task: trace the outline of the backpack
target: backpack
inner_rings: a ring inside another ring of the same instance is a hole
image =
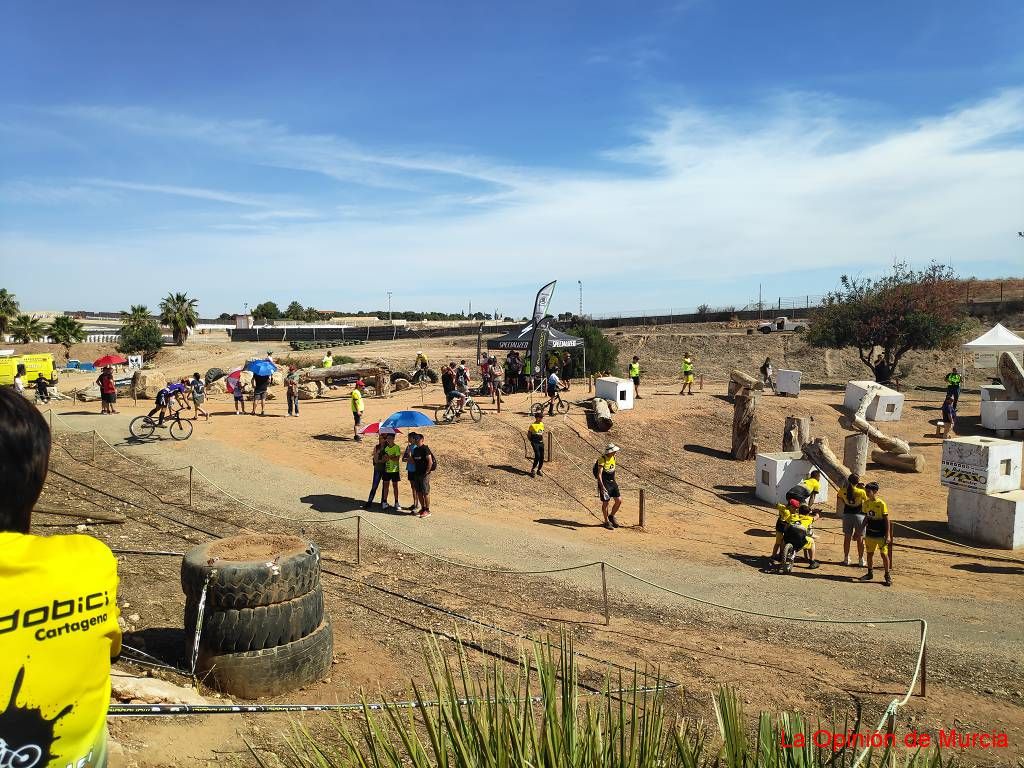
[[[593,475],[596,480],[599,476],[601,471],[600,462],[595,460],[592,470]]]

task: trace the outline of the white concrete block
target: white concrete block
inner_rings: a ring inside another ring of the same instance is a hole
[[[631,410],[634,406],[634,388],[631,380],[612,377],[602,377],[595,380],[595,392],[596,396],[616,403],[619,410]]]
[[[982,400],[981,405],[981,423],[983,427],[993,430],[1019,430],[1024,429],[1024,402],[1004,400]]]
[[[872,400],[867,409],[866,416],[867,421],[886,422],[900,421],[904,400],[904,395],[891,389],[869,381],[850,381],[847,385],[844,400],[844,409],[853,414],[856,410],[862,398],[870,389],[876,392],[876,397]]]
[[[984,385],[980,387],[981,397],[981,402],[990,401],[1004,401],[1008,398],[1004,385]]]
[[[1011,491],[1020,489],[1022,470],[1022,457],[1024,453],[1024,443],[981,436],[971,436],[944,440],[940,473],[940,480],[943,485],[962,489],[981,494]]]
[[[984,494],[950,487],[947,504],[947,518],[950,529],[957,534],[987,545],[1004,549],[1024,549],[1024,491],[1017,490],[1004,493]]]
[[[759,453],[756,458],[755,473],[755,496],[771,504],[784,503],[787,492],[805,478],[815,466],[802,457],[802,452],[775,452],[771,453]],[[828,502],[829,490],[828,484],[823,475],[821,483],[821,489],[814,503],[819,504]]]
[[[775,374],[776,392],[780,394],[799,396],[801,385],[801,379],[802,375],[800,371],[792,370],[778,370]]]

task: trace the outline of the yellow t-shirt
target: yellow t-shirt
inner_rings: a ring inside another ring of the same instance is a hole
[[[886,537],[887,526],[885,520],[888,515],[887,505],[882,499],[876,497],[874,500],[868,499],[863,503],[863,511],[867,518],[865,533],[865,537],[878,539],[882,539]]]
[[[385,472],[392,473],[398,472],[400,467],[400,460],[403,452],[400,446],[394,444],[386,446],[382,451],[385,458]]]
[[[614,454],[600,457],[598,461],[602,471],[605,473],[611,474],[615,472],[616,462]]]
[[[847,509],[854,510],[860,508],[860,512],[863,513],[863,505],[867,500],[867,496],[866,491],[862,488],[857,486],[849,487],[844,491],[841,498]],[[850,499],[850,492],[852,492],[853,500]]]
[[[692,373],[694,368],[691,358],[684,358],[681,365],[681,370],[684,375],[688,375]]]
[[[353,389],[350,397],[351,399],[351,408],[353,413],[359,413],[363,411],[362,395],[358,389]]]
[[[325,356],[322,360],[322,367],[325,368],[333,367],[333,357]]]
[[[635,378],[640,376],[640,367],[639,363],[630,363],[629,368],[629,374],[631,378]]]
[[[528,426],[528,430],[530,438],[534,440],[534,436],[539,437],[543,435],[544,431],[544,426],[543,422],[533,422]]]
[[[805,480],[801,481],[800,485],[804,486],[807,490],[813,494],[816,494],[820,492],[820,482],[813,478],[806,478]]]
[[[0,739],[7,751],[0,750],[0,758],[16,755],[12,764],[38,766],[93,766],[105,748],[106,718],[110,695],[110,660],[121,651],[116,594],[118,581],[116,560],[104,543],[87,535],[64,535],[45,537],[0,531],[0,705],[8,708],[0,714]]]

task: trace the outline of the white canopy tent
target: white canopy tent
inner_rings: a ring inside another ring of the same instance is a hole
[[[974,353],[974,368],[995,368],[1000,353],[1006,351],[1016,355],[1020,360],[1024,354],[1024,339],[1006,328],[1000,324],[996,324],[994,327],[979,337],[963,345],[964,353]]]

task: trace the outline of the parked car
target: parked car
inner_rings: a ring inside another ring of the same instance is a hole
[[[808,325],[805,321],[791,320],[787,317],[777,317],[773,321],[763,322],[758,325],[757,330],[762,333],[767,334],[774,332],[793,332],[800,333],[808,330]]]

